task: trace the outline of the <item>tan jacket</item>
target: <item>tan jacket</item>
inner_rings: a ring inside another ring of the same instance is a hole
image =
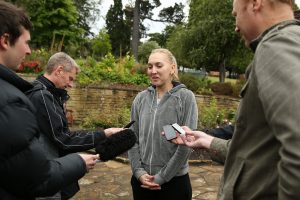
[[[255,41],[251,45],[255,53],[253,61],[248,67],[246,73],[247,81],[241,92],[242,99],[237,112],[237,118],[235,132],[231,141],[226,141],[218,139],[214,140],[211,147],[217,157],[225,160],[226,154],[227,156],[225,163],[224,174],[219,190],[218,199],[227,200],[233,199],[244,200],[256,199],[271,200],[281,199],[284,200],[293,200],[300,199],[300,25],[300,21],[286,21],[272,27],[265,32]]]

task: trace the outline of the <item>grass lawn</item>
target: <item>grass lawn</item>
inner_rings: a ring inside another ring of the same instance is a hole
[[[207,80],[209,80],[213,83],[214,82],[219,82],[219,77],[206,76],[208,77],[205,77],[209,79]],[[225,82],[229,82],[233,84],[236,83],[237,79],[235,79],[225,78]]]

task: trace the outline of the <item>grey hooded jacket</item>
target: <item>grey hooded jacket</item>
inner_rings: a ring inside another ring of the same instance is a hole
[[[159,103],[157,105],[157,96],[155,88],[152,86],[138,94],[135,99],[132,106],[131,118],[137,122],[133,125],[134,132],[137,134],[137,142],[131,150],[129,150],[129,157],[133,173],[137,179],[144,174],[155,175],[155,182],[161,185],[170,180],[175,176],[180,176],[188,173],[188,165],[187,161],[191,150],[184,146],[179,146],[167,141],[165,137],[161,135],[164,125],[175,123],[188,126],[192,129],[197,128],[198,112],[197,106],[194,94],[183,85],[177,82],[173,82],[174,86],[169,92],[165,93]]]

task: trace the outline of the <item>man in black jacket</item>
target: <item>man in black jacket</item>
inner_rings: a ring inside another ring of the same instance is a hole
[[[32,85],[17,76],[14,70],[16,70],[26,55],[31,53],[29,46],[31,23],[24,11],[4,1],[0,1],[0,89],[1,93],[0,98],[0,198],[3,200],[9,200],[32,199],[36,196],[52,195],[58,191],[63,187],[82,177],[96,162],[97,156],[89,155],[70,154],[67,156],[51,160],[48,159],[42,146],[38,141],[39,131],[35,115],[35,109],[33,105],[23,92],[32,89]]]
[[[49,158],[57,158],[69,153],[88,150],[95,147],[99,144],[104,142],[109,136],[124,129],[122,128],[110,128],[97,132],[71,132],[69,129],[65,108],[65,104],[69,97],[65,89],[72,87],[78,73],[80,69],[76,62],[68,55],[62,52],[58,52],[51,56],[47,64],[44,75],[38,77],[34,82],[34,88],[28,92],[28,96],[35,106],[37,110],[37,118],[39,127],[41,131],[40,141],[43,143]],[[75,182],[61,191],[61,199],[68,199],[74,195],[79,189],[78,183]],[[46,199],[54,199],[54,197],[50,197]]]

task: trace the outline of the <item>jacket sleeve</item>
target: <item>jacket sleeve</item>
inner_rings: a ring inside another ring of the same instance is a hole
[[[61,151],[75,152],[87,150],[93,148],[97,142],[101,142],[106,139],[106,137],[103,131],[97,132],[86,132],[88,133],[80,132],[71,132],[68,127],[66,117],[62,107],[57,103],[50,92],[46,90],[39,90],[34,92],[34,94],[29,96],[30,99],[33,103],[37,109],[37,113],[36,113],[40,130],[42,134],[46,134],[46,135]]]
[[[174,154],[165,166],[160,170],[158,174],[155,175],[155,182],[161,185],[166,182],[167,182],[173,178],[182,167],[186,164],[188,159],[190,155],[191,149],[187,147],[182,145],[178,145],[177,149]],[[196,100],[194,94],[190,91],[188,90],[185,96],[184,102],[183,100],[182,103],[182,113],[179,115],[183,117],[181,118],[179,123],[182,123],[179,125],[184,125],[190,127],[191,129],[195,129],[197,128],[198,116],[198,110]]]
[[[283,35],[279,34],[262,43],[258,48],[257,51],[259,51],[255,60],[255,66],[260,66],[254,69],[256,79],[258,92],[268,124],[271,128],[272,132],[265,134],[273,134],[274,139],[278,140],[281,145],[278,153],[280,156],[280,160],[277,167],[278,171],[278,199],[298,199],[300,195],[300,175],[299,171],[300,167],[300,153],[299,149],[300,145],[300,80],[300,70],[299,66],[300,60],[300,56],[299,44],[300,46],[299,36],[293,35]]]
[[[139,97],[142,95],[138,95],[134,100],[132,105],[131,112],[131,122],[132,120],[136,121],[132,126],[132,128],[136,135],[137,139],[135,144],[128,152],[129,159],[130,161],[133,174],[137,179],[144,174],[148,174],[142,166],[141,161],[141,157],[139,149],[139,106]]]
[[[226,160],[227,153],[231,143],[231,139],[227,140],[218,138],[214,138],[212,141],[209,151],[211,159],[214,161],[218,162],[222,164],[224,164]]]
[[[77,180],[85,174],[86,168],[82,159],[77,155],[72,155],[61,159],[66,159],[64,163],[62,160],[52,161],[47,160],[47,157],[42,146],[38,141],[38,129],[36,119],[32,111],[27,106],[16,101],[17,102],[12,102],[4,107],[0,108],[0,133],[1,137],[0,144],[0,187],[12,195],[23,197],[30,197],[38,195],[42,196],[47,195],[51,195],[58,191],[63,187],[67,185],[71,182]],[[45,185],[44,189],[41,188],[41,185]]]
[[[1,199],[6,200],[23,200],[20,198],[18,198],[14,195],[6,191],[2,188],[0,186],[0,195]]]
[[[35,190],[35,196],[47,196],[50,194],[54,194],[59,190],[65,186],[67,186],[84,176],[86,172],[86,167],[85,163],[81,157],[77,154],[75,153],[73,154],[69,154],[66,156],[62,157],[49,161],[50,165],[49,175],[47,179],[38,186]],[[59,172],[61,173],[56,173]]]

